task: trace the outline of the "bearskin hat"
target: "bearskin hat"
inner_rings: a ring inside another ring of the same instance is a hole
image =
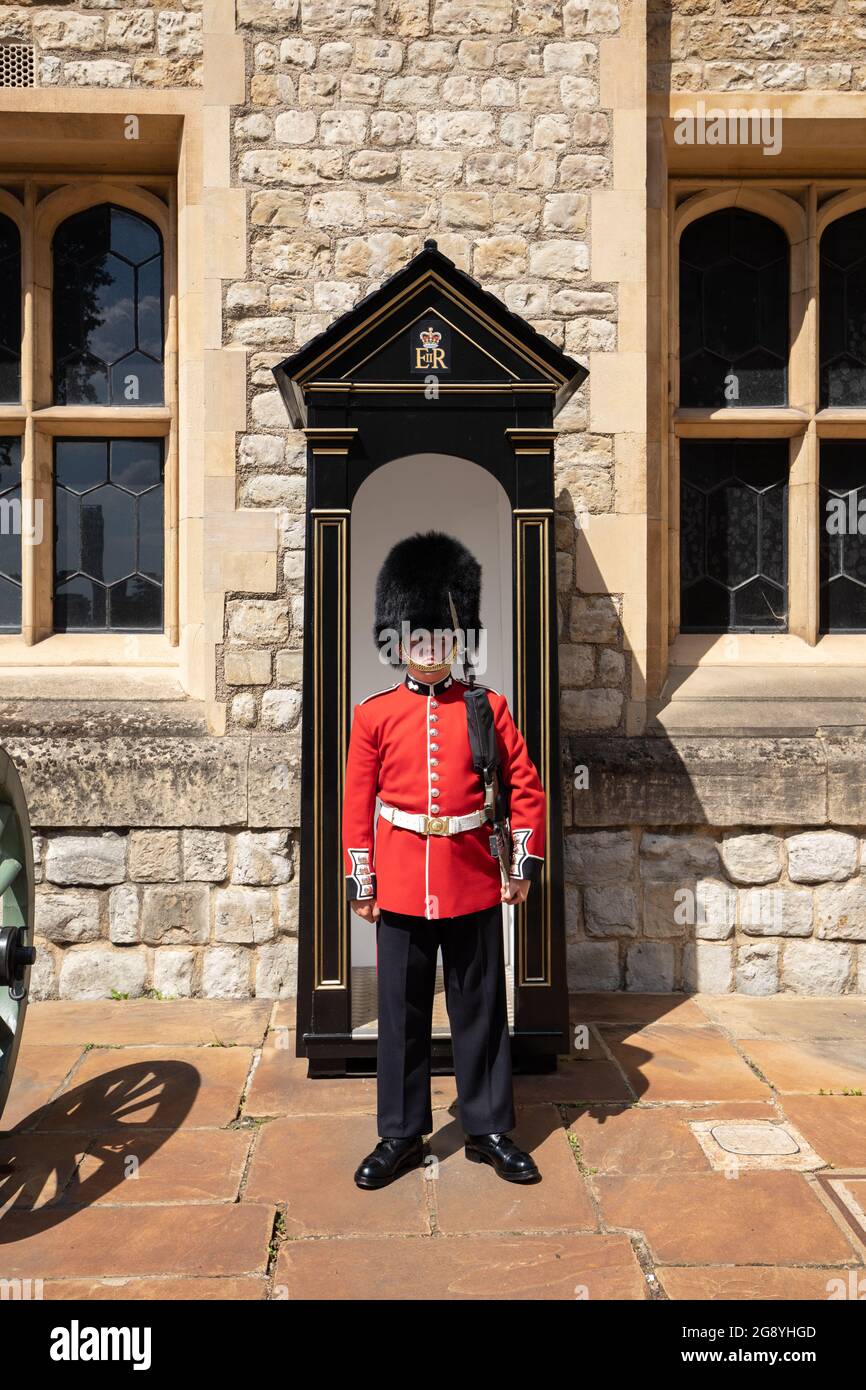
[[[465,632],[476,632],[480,627],[481,566],[469,550],[455,538],[444,533],[433,530],[414,534],[395,544],[386,557],[377,577],[375,596],[374,640],[381,649],[388,640],[387,634],[402,634],[402,623],[408,622],[410,630],[452,630],[454,626],[448,599],[449,591],[455,607],[460,628]],[[402,664],[392,659],[390,665]]]

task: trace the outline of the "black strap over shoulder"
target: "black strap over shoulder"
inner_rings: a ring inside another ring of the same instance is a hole
[[[493,713],[486,689],[473,686],[464,692],[464,699],[466,706],[468,731],[473,767],[486,782],[490,781],[494,771],[499,768],[499,755],[495,732]]]
[[[509,881],[512,844],[508,827],[509,789],[500,784],[500,760],[492,708],[487,690],[472,685],[464,693],[467,716],[467,724],[473,767],[483,781],[485,790],[485,804],[492,823],[491,852],[498,859],[503,886],[507,886]]]

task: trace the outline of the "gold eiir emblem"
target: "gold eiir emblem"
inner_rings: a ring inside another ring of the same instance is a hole
[[[431,326],[420,331],[420,342],[415,349],[415,369],[421,371],[447,370],[445,347],[440,345],[442,341],[442,333]]]

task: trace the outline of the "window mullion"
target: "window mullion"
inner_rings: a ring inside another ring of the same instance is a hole
[[[789,572],[789,631],[814,646],[818,639],[819,615],[819,575],[817,521],[818,513],[818,443],[815,424],[818,380],[818,287],[819,269],[817,231],[817,187],[812,183],[807,190],[807,236],[804,244],[792,250],[791,321],[795,328],[792,341],[790,399],[808,415],[809,423],[802,438],[792,440],[788,530]]]
[[[817,642],[818,632],[818,441],[813,419],[804,435],[791,441],[788,535],[789,539],[789,631],[812,645]]]
[[[52,528],[45,514],[44,494],[37,481],[39,469],[37,458],[38,443],[33,415],[37,397],[35,374],[38,357],[37,330],[37,301],[34,234],[36,195],[34,184],[28,179],[24,191],[24,224],[22,242],[22,272],[24,303],[22,343],[21,390],[22,404],[26,413],[22,449],[22,608],[21,631],[24,642],[31,646],[47,634],[43,627],[43,614],[39,588],[45,566],[45,552],[51,550]]]

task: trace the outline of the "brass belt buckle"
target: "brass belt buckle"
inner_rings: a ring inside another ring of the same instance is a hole
[[[447,833],[447,817],[433,817],[425,816],[425,833],[429,835],[442,835]]]

